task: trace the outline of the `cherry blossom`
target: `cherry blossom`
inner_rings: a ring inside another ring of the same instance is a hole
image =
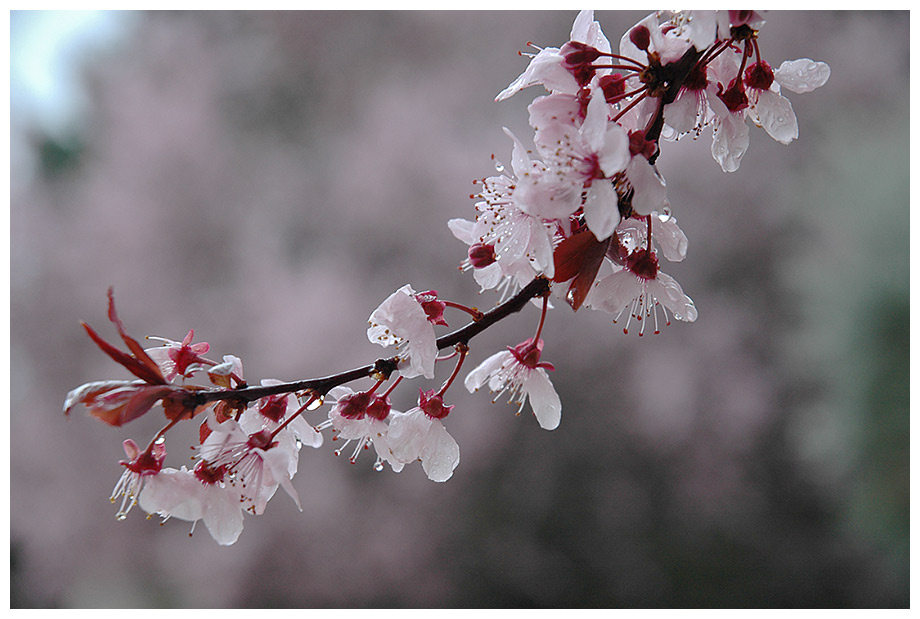
[[[570,34],[570,42],[561,49],[552,47],[542,48],[533,57],[526,70],[494,99],[500,101],[507,99],[523,89],[535,85],[542,85],[551,92],[574,94],[579,88],[579,75],[584,79],[591,75],[585,73],[580,64],[571,63],[572,42],[581,43],[586,47],[609,53],[611,48],[609,42],[603,33],[600,24],[593,19],[593,11],[583,10],[577,15]],[[602,70],[602,74],[608,71]]]
[[[558,427],[561,417],[561,402],[545,370],[554,368],[551,364],[539,361],[543,346],[542,338],[535,343],[530,338],[515,347],[496,353],[488,358],[466,376],[464,383],[471,394],[487,384],[492,392],[497,394],[494,401],[507,391],[510,400],[519,403],[518,414],[523,410],[524,404],[529,400],[533,413],[542,428],[552,430]]]
[[[405,358],[401,353],[400,374],[406,378],[413,378],[421,375],[429,379],[434,377],[434,366],[437,353],[436,339],[433,326],[411,286],[407,284],[392,294],[370,315],[367,336],[370,341],[385,347],[395,344],[397,348],[406,348]]]
[[[522,177],[532,172],[532,165],[524,148],[511,132],[505,130],[515,143],[512,158],[513,176],[501,175],[483,179],[483,192],[475,196],[481,199],[475,205],[477,216],[474,222],[461,219],[451,219],[448,224],[454,236],[471,247],[463,267],[474,269],[474,278],[484,290],[497,288],[506,292],[516,292],[537,275],[553,276],[553,227],[538,216],[526,213],[516,205],[514,194],[522,189]]]
[[[425,473],[432,481],[443,482],[448,480],[459,463],[460,457],[459,446],[443,425],[441,418],[431,416],[430,411],[440,415],[445,407],[440,400],[435,400],[420,393],[420,405],[404,413],[392,412],[388,434],[389,449],[393,457],[404,465],[420,460]]]
[[[239,491],[248,509],[257,515],[263,513],[268,500],[272,498],[279,485],[291,496],[298,508],[302,510],[298,494],[290,482],[297,467],[298,446],[291,436],[290,440],[273,441],[270,432],[263,429],[250,433],[254,428],[262,428],[262,422],[252,409],[247,409],[239,423],[233,420],[218,422],[212,411],[209,415],[208,424],[211,432],[198,449],[198,457],[208,463],[210,469],[224,467],[230,476],[231,482]]]
[[[190,330],[181,342],[158,337],[150,336],[146,339],[165,341],[165,346],[146,349],[145,351],[157,364],[164,375],[167,381],[172,381],[176,376],[188,377],[202,367],[214,365],[215,363],[201,356],[211,348],[207,342],[191,344],[194,337],[194,330]]]
[[[167,468],[149,480],[140,496],[139,506],[150,514],[156,514],[162,517],[164,522],[171,518],[192,522],[192,532],[197,521],[203,520],[211,536],[219,545],[232,545],[237,541],[243,529],[243,500],[236,488],[227,479],[223,468],[216,472],[208,469],[204,462],[200,461],[193,472],[184,466],[179,469]]]
[[[337,401],[329,411],[327,420],[317,426],[320,429],[332,428],[338,433],[332,440],[344,440],[343,444],[335,450],[340,455],[351,442],[355,441],[356,445],[349,459],[354,464],[361,451],[373,446],[377,455],[374,465],[375,470],[379,471],[383,470],[383,462],[388,462],[394,472],[400,472],[406,463],[397,460],[390,450],[388,436],[389,426],[386,421],[392,410],[387,398],[367,392],[354,392],[348,387],[340,386],[332,389],[328,395]]]
[[[792,61],[786,61],[774,72],[766,61],[761,61],[749,67],[746,72],[745,81],[748,87],[749,99],[751,103],[747,113],[756,125],[761,126],[775,140],[783,144],[788,144],[798,137],[798,124],[791,102],[781,94],[781,85],[796,93],[809,92],[823,85],[829,77],[830,70],[827,64],[805,58]]]
[[[158,475],[161,471],[166,454],[165,445],[158,441],[153,443],[150,448],[142,452],[134,441],[128,439],[123,442],[124,451],[129,460],[119,462],[126,468],[117,482],[110,497],[111,502],[115,503],[118,497],[122,498],[121,504],[116,516],[119,520],[123,520],[134,505],[138,502],[138,498],[149,481]]]
[[[691,299],[687,296],[674,278],[660,271],[656,253],[643,248],[630,253],[625,267],[611,265],[614,272],[598,280],[585,299],[585,306],[615,314],[615,323],[624,311],[628,311],[628,318],[623,332],[627,334],[631,318],[640,322],[639,335],[644,335],[647,322],[652,320],[655,334],[660,332],[658,310],[662,307],[663,323],[670,324],[666,310],[670,310],[675,319],[690,322],[696,321],[698,312]]]
[[[587,225],[600,241],[609,237],[620,218],[617,194],[611,181],[616,174],[624,170],[630,159],[629,142],[626,132],[620,125],[608,122],[607,103],[602,97],[592,97],[588,105],[583,123],[577,127],[565,117],[558,119],[554,114],[547,123],[545,111],[531,117],[537,121],[535,143],[547,167],[541,174],[531,176],[532,181],[521,186],[528,191],[517,192],[516,203],[525,212],[549,219],[564,219],[582,207]],[[560,95],[552,95],[543,99],[544,108],[550,101],[559,100]]]
[[[241,425],[250,433],[266,430],[275,434],[275,441],[294,442],[298,445],[320,448],[323,444],[323,436],[317,429],[308,423],[300,413],[306,407],[301,407],[296,397],[291,393],[268,396],[259,400],[257,408],[259,415],[246,414],[240,420]],[[274,379],[263,379],[260,385],[265,386],[281,385],[282,381]],[[294,467],[291,473],[291,477],[296,471],[296,459],[294,459]]]

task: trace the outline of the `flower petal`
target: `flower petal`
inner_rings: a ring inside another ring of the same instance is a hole
[[[454,469],[458,466],[460,458],[459,446],[447,431],[440,420],[433,420],[423,445],[421,456],[423,469],[431,481],[440,482],[447,481],[452,475]]]
[[[783,87],[797,94],[809,92],[825,84],[829,78],[830,70],[829,66],[823,62],[817,62],[807,58],[802,58],[797,60],[785,61],[774,71],[774,79]]]
[[[531,371],[525,380],[523,386],[528,395],[531,407],[536,418],[541,427],[547,430],[552,430],[558,427],[561,419],[561,401],[550,380],[545,370],[539,367]]]

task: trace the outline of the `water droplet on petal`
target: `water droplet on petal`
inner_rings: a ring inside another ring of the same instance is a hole
[[[384,466],[382,462],[379,461],[374,464],[374,470],[378,472],[382,472],[384,470]]]
[[[659,220],[663,223],[669,221],[671,217],[671,210],[669,206],[665,205],[658,214]]]
[[[574,301],[575,297],[575,293],[573,289],[570,289],[567,294],[566,297],[567,302],[571,303],[570,304]]]
[[[497,161],[495,163],[495,167],[496,171],[500,173],[504,171],[505,167],[501,162]]]

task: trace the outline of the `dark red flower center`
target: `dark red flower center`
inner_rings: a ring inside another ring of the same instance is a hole
[[[733,79],[728,88],[725,92],[719,92],[718,95],[730,112],[735,113],[747,108],[749,102],[747,97],[741,84]]]
[[[751,65],[746,69],[745,76],[745,82],[748,87],[763,90],[769,89],[774,80],[774,74],[769,64],[765,61],[761,61]]]
[[[260,400],[259,409],[260,413],[265,417],[277,423],[282,420],[286,412],[288,399],[286,395],[281,394],[264,397]]]
[[[655,252],[649,252],[647,249],[643,248],[633,252],[627,259],[627,268],[636,275],[644,279],[655,279],[658,273],[659,267],[657,256]]]
[[[700,91],[705,89],[708,83],[705,64],[697,63],[690,71],[684,81],[683,86],[689,90],[696,91]]]
[[[448,406],[444,406],[442,396],[433,390],[425,391],[419,389],[420,392],[418,404],[422,411],[428,416],[435,419],[441,419],[447,416],[454,405]]]
[[[266,450],[277,444],[272,441],[272,436],[270,432],[266,430],[262,430],[249,436],[247,444],[250,448]]]
[[[631,156],[635,156],[640,154],[647,159],[651,158],[655,153],[657,149],[657,145],[654,141],[646,140],[645,131],[629,131],[629,148]]]
[[[379,420],[383,420],[387,418],[391,410],[391,406],[388,398],[381,396],[376,396],[367,408],[366,414],[371,417]]]
[[[203,483],[207,485],[213,485],[223,480],[227,471],[226,467],[222,465],[215,467],[202,460],[197,463],[193,472],[196,478]]]
[[[338,406],[339,414],[348,419],[359,419],[363,418],[374,395],[368,392],[357,392],[341,398],[338,402]]]

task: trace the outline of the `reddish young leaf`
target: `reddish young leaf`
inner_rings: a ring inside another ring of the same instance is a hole
[[[125,400],[123,404],[114,407],[89,405],[89,411],[91,415],[112,426],[120,426],[147,413],[158,401],[170,392],[170,386],[138,385],[134,393]]]
[[[118,316],[115,308],[113,287],[110,287],[107,292],[109,302],[108,309],[108,316],[110,320],[116,327],[123,340],[136,359],[141,363],[149,368],[154,373],[162,378],[162,374],[158,366],[137,341],[128,335],[124,326]],[[166,382],[165,379],[157,382]]]
[[[555,274],[554,281],[563,282],[571,280],[566,300],[575,311],[579,309],[592,286],[607,250],[609,240],[598,241],[592,232],[585,229],[570,236],[557,246],[554,255]]]
[[[576,276],[581,267],[585,257],[586,248],[595,243],[599,243],[590,231],[585,229],[575,233],[562,241],[554,250],[554,261],[555,273],[553,280],[561,283],[569,280]]]
[[[149,384],[167,384],[158,367],[154,370],[134,357],[119,350],[105,340],[100,336],[85,322],[80,322],[94,342],[107,354],[115,361],[123,366],[136,376]]]

